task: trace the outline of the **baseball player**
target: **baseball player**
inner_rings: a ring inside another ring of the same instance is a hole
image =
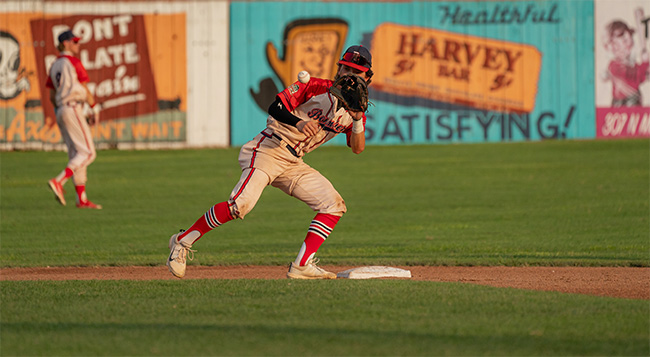
[[[356,155],[365,150],[365,109],[359,111],[349,110],[342,106],[342,101],[330,90],[337,81],[315,78],[310,78],[306,83],[296,82],[278,94],[269,109],[266,128],[241,148],[239,158],[242,174],[228,200],[214,205],[188,229],[171,236],[169,243],[170,254],[167,263],[170,272],[177,277],[184,277],[186,269],[186,258],[193,259],[192,245],[207,232],[235,218],[243,219],[253,208],[267,186],[271,185],[304,202],[317,213],[310,224],[304,241],[294,262],[290,264],[287,277],[293,279],[335,279],[336,275],[317,266],[315,254],[321,245],[328,237],[346,210],[345,202],[328,179],[303,161],[303,156],[341,133],[347,135],[347,144]],[[341,77],[360,77],[370,81],[371,74],[371,54],[365,47],[351,46],[338,63],[337,80]],[[362,76],[345,76],[350,74],[362,74]],[[367,87],[365,99],[367,109]]]
[[[96,152],[89,124],[93,126],[99,119],[98,107],[86,84],[89,80],[88,74],[80,60],[76,56],[80,49],[79,39],[69,29],[58,36],[60,54],[51,67],[46,87],[50,89],[50,100],[55,107],[56,121],[67,148],[69,160],[64,170],[57,176],[48,181],[48,185],[61,205],[66,205],[63,187],[72,176],[76,192],[76,204],[78,208],[99,209],[103,207],[88,200],[86,192],[87,168],[96,158]],[[91,114],[86,115],[84,107],[86,103],[93,109]],[[49,122],[49,126],[54,124]]]

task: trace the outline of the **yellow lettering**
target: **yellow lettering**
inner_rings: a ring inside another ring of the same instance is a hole
[[[115,121],[110,121],[112,122],[104,123],[100,122],[100,124],[96,126],[95,125],[95,130],[94,137],[97,139],[110,139],[111,137],[111,130],[113,126],[114,125],[110,125]]]
[[[133,137],[133,139],[143,139],[147,137],[148,125],[145,123],[140,123],[136,122],[131,124],[131,128]]]
[[[26,124],[27,129],[26,132],[26,136],[28,141],[33,139],[34,140],[39,140],[40,138],[39,134],[39,130],[41,126],[41,122],[28,121]]]
[[[124,136],[124,132],[126,128],[126,123],[122,122],[117,122],[115,125],[116,135],[117,139],[122,139]]]
[[[180,136],[180,132],[183,125],[183,122],[181,121],[173,121],[170,123],[172,128],[174,138],[179,138]]]
[[[44,142],[53,143],[57,143],[61,142],[62,139],[60,131],[57,124],[50,128],[44,126],[44,129],[42,135],[42,139]]]
[[[25,131],[25,119],[24,114],[18,114],[10,124],[9,128],[7,130],[7,141],[10,142],[14,141],[16,136],[18,136],[20,142],[26,142]]]
[[[158,123],[150,123],[150,132],[149,130],[150,135],[150,139],[160,138],[160,127]]]

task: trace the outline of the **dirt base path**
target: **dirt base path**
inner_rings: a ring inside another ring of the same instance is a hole
[[[562,292],[625,298],[650,300],[650,268],[606,267],[458,267],[436,266],[411,266],[398,268],[410,270],[412,275],[411,280],[449,282],[458,282],[500,287]],[[150,267],[133,266],[129,267],[59,267],[13,268],[0,269],[0,281],[41,280],[168,280],[175,279],[164,266]],[[287,268],[279,266],[189,266],[185,279],[285,279]],[[339,272],[353,268],[349,266],[323,266],[327,271]]]

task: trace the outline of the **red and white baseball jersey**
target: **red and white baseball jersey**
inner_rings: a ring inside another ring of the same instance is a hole
[[[63,51],[51,66],[49,76],[46,83],[46,88],[56,89],[56,106],[60,108],[64,104],[72,101],[85,102],[87,97],[87,93],[82,83],[89,83],[89,77],[83,65],[80,60],[72,55],[72,53]]]
[[[278,94],[282,102],[293,115],[305,121],[318,120],[322,129],[316,135],[309,137],[299,131],[296,127],[279,122],[270,115],[267,119],[267,128],[271,129],[293,148],[300,157],[330,140],[340,133],[346,133],[348,146],[349,145],[353,119],[344,108],[337,109],[338,99],[328,91],[334,81],[324,79],[312,78],[306,83],[296,82]],[[364,113],[362,120],[365,128],[366,118]]]

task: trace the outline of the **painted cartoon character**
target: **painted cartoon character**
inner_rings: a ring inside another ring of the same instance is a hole
[[[630,28],[624,21],[616,20],[607,25],[605,39],[605,48],[614,56],[609,64],[607,70],[606,79],[612,81],[612,107],[629,107],[642,105],[642,95],[639,88],[642,83],[648,78],[649,60],[649,56],[643,37],[639,37],[640,41],[639,45],[641,49],[641,63],[637,63],[633,54],[634,40],[633,35],[635,30]]]
[[[23,91],[29,91],[31,86],[29,81],[25,76],[25,69],[20,67],[21,63],[20,48],[18,41],[14,36],[7,32],[0,31],[0,99],[7,100],[15,98]]]

